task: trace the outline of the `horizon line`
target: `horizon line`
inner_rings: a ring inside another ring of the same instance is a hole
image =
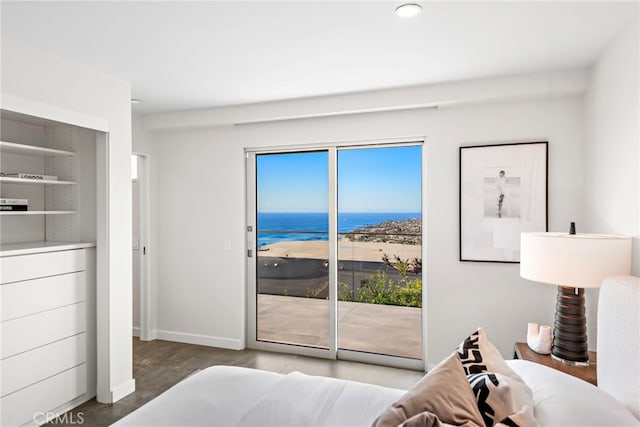
[[[349,211],[345,212],[339,212],[338,215],[347,213],[348,214],[354,213],[363,214],[369,213],[382,214],[392,213],[395,214],[399,213],[406,214],[418,214],[422,215],[422,211]],[[281,214],[288,213],[286,214],[293,213],[309,213],[324,214],[328,214],[328,211],[259,211],[256,213],[277,213]]]

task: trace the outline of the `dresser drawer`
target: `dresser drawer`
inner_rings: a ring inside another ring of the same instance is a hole
[[[0,348],[0,360],[15,355],[85,331],[86,327],[86,303],[80,303],[11,320],[0,322],[0,335],[2,344]]]
[[[50,276],[81,271],[85,270],[85,249],[53,252],[25,255],[4,257],[0,258],[0,284],[8,283]]]
[[[36,420],[42,420],[44,412],[50,411],[86,393],[87,381],[86,364],[82,364],[16,392],[0,398],[0,426],[16,426]]]
[[[0,371],[2,375],[0,382],[0,398],[86,362],[86,339],[85,332],[77,335],[4,359],[0,361]]]
[[[84,301],[86,300],[85,277],[85,272],[72,273],[0,285],[0,321],[8,320],[49,310]]]

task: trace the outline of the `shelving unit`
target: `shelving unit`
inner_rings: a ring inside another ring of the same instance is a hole
[[[97,183],[96,170],[97,141],[105,135],[101,132],[80,126],[15,111],[0,109],[0,124],[2,128],[2,137],[0,141],[0,198],[28,200],[27,211],[0,211],[0,253],[9,245],[28,242],[48,248],[50,242],[77,243],[96,242],[97,226],[96,187]],[[55,176],[54,180],[38,180],[6,175],[20,173]]]
[[[0,365],[3,378],[0,388],[0,425],[34,425],[33,414],[39,413],[55,416],[96,396],[96,291],[97,189],[96,146],[101,135],[95,130],[3,109],[0,113],[3,140],[0,144],[0,172],[7,174],[23,173],[56,176],[57,180],[39,180],[0,175],[0,198],[28,200],[28,211],[0,211],[0,298],[5,309],[0,316],[0,334],[2,338]]]
[[[50,148],[4,141],[0,141],[0,152],[5,153],[45,156],[73,156],[77,154],[70,151]]]
[[[14,115],[2,116],[3,139],[0,143],[0,151],[2,158],[0,165],[0,172],[7,174],[26,173],[58,176],[57,180],[41,180],[20,178],[9,176],[0,176],[0,198],[28,199],[28,211],[0,211],[3,222],[0,238],[2,244],[24,241],[67,241],[72,242],[81,240],[83,234],[91,236],[95,235],[95,230],[83,230],[87,217],[82,215],[82,206],[95,206],[93,190],[85,185],[96,181],[80,182],[82,178],[87,176],[87,172],[94,173],[95,167],[95,132],[62,123],[45,121],[38,118],[21,117]],[[91,210],[86,215],[94,215]]]
[[[44,184],[49,185],[71,185],[78,183],[74,181],[54,180],[43,180],[29,179],[10,177],[0,177],[0,183],[17,184],[36,185],[40,184],[40,185]]]
[[[71,214],[75,214],[79,211],[0,211],[0,216],[7,216],[30,215],[56,215]]]

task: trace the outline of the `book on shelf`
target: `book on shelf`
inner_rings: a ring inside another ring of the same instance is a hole
[[[6,198],[0,198],[0,205],[28,205],[28,199],[24,199]]]
[[[8,205],[2,204],[4,205],[0,205],[0,211],[28,211],[28,205],[20,204],[22,205]]]
[[[49,175],[30,173],[5,173],[4,176],[14,178],[24,179],[37,180],[58,180],[58,177]]]

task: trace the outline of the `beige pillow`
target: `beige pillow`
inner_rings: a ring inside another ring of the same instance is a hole
[[[400,427],[443,427],[436,415],[427,411],[425,411],[420,413],[413,416],[404,422]]]
[[[458,355],[454,352],[429,372],[397,401],[393,404],[374,421],[373,427],[396,427],[412,417],[426,411],[435,414],[441,422],[458,426],[477,427],[485,426],[476,404],[475,397],[468,382]]]

